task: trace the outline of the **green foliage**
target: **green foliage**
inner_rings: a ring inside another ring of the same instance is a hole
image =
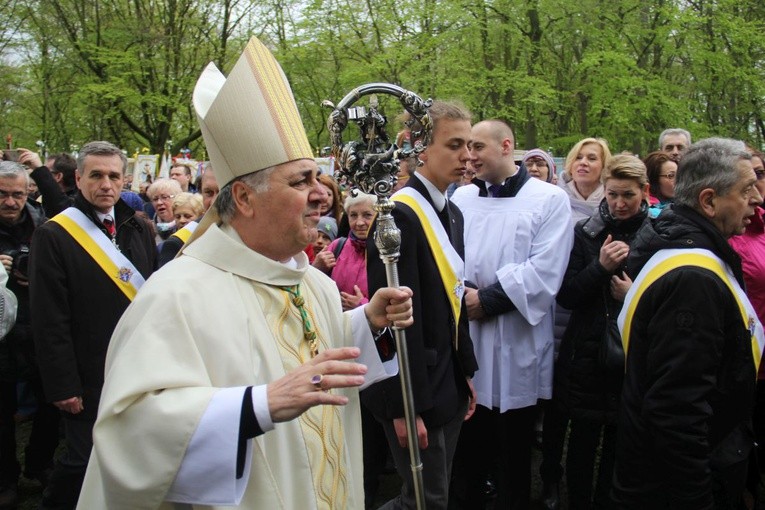
[[[13,0],[9,15],[0,23],[0,128],[29,145],[42,138],[58,150],[98,137],[113,140],[129,150],[145,146],[159,151],[171,137],[177,147],[201,143],[191,104],[191,91],[201,70],[211,60],[227,71],[250,34],[260,36],[275,52],[291,82],[311,143],[317,148],[328,144],[324,98],[336,102],[359,84],[382,81],[399,84],[426,97],[462,100],[477,118],[504,118],[514,125],[518,148],[551,147],[561,156],[583,135],[608,138],[614,152],[628,150],[644,154],[655,149],[659,132],[668,127],[687,127],[696,139],[711,135],[738,137],[760,147],[765,143],[765,47],[763,40],[765,5],[761,0],[582,0],[573,3],[559,0],[263,0],[254,3],[242,0],[112,0],[105,2],[83,2],[76,0]],[[385,105],[391,119],[401,111],[396,104]]]

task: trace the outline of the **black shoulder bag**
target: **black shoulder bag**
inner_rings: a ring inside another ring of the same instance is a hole
[[[623,348],[622,340],[617,323],[616,317],[612,316],[609,310],[609,302],[606,288],[603,291],[605,310],[605,328],[602,335],[601,340],[598,358],[599,364],[602,369],[608,373],[619,374],[623,374],[625,369],[625,356]]]

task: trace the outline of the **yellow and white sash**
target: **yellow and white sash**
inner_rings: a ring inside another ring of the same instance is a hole
[[[143,277],[130,261],[119,250],[109,237],[94,224],[95,223],[77,208],[70,207],[54,217],[50,220],[61,225],[94,260],[131,302],[145,281]]]
[[[171,235],[178,237],[185,245],[188,241],[188,240],[196,229],[199,223],[195,221],[191,221],[186,225],[182,228],[178,230]]]
[[[701,249],[668,249],[657,252],[647,263],[633,283],[625,297],[624,305],[617,321],[621,332],[624,351],[628,351],[632,321],[640,299],[648,288],[656,281],[671,270],[685,266],[691,266],[702,267],[715,273],[726,285],[732,293],[738,304],[742,319],[751,336],[751,346],[756,373],[758,371],[765,342],[765,335],[763,328],[752,305],[727,264],[709,250]]]
[[[405,204],[413,210],[419,219],[425,233],[432,254],[435,260],[447,295],[452,309],[455,322],[455,349],[458,341],[457,331],[460,315],[462,298],[464,294],[464,262],[454,248],[441,222],[432,206],[421,194],[411,187],[404,187],[392,196],[393,201]]]

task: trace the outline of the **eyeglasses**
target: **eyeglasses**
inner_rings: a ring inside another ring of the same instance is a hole
[[[540,168],[544,167],[545,168],[549,167],[548,166],[547,162],[543,160],[530,159],[525,162],[525,166],[530,167],[535,166]]]
[[[672,173],[663,174],[659,174],[660,177],[664,177],[670,180],[674,181],[676,178],[676,173],[674,173],[670,172]]]
[[[25,198],[29,193],[20,191],[12,192],[7,192],[3,190],[0,190],[0,200],[5,200],[10,197],[16,200],[21,200]]]
[[[759,170],[755,170],[756,178],[757,180],[761,180],[765,179],[765,169],[757,169]]]
[[[151,199],[151,202],[169,201],[173,199],[176,195],[170,195],[162,194],[164,195],[159,195]]]

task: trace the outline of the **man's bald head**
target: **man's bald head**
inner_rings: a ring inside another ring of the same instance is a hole
[[[501,184],[516,171],[513,155],[514,149],[514,138],[512,130],[508,124],[498,119],[490,119],[478,123],[473,126],[469,146],[472,164],[475,169],[477,177],[491,184]]]
[[[514,134],[510,126],[505,122],[499,119],[489,119],[476,123],[474,127],[484,126],[489,129],[492,137],[495,141],[501,144],[506,139],[510,139],[514,148]]]

